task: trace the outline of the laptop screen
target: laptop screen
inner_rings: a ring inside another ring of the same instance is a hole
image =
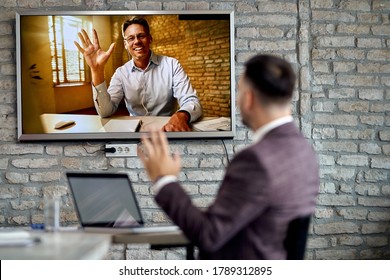
[[[141,214],[131,183],[127,174],[114,173],[66,173],[80,223],[84,227],[130,227],[142,225],[143,221]]]

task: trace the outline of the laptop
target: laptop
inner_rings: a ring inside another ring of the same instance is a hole
[[[87,232],[114,233],[148,233],[178,231],[178,227],[173,225],[155,226],[145,226],[136,196],[129,177],[126,173],[85,173],[67,172],[66,174],[76,211],[82,228]]]

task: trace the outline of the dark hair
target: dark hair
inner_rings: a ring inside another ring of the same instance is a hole
[[[287,102],[291,100],[295,84],[296,76],[290,64],[285,60],[276,56],[266,55],[256,55],[245,64],[246,68],[244,75],[250,82],[261,99],[272,102]]]
[[[122,36],[125,37],[124,34],[127,27],[133,24],[137,24],[142,25],[145,29],[148,35],[150,34],[150,30],[148,22],[143,18],[137,16],[130,19],[125,20],[122,25]]]

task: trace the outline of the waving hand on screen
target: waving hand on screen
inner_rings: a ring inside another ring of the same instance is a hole
[[[98,85],[104,81],[104,68],[106,64],[114,49],[115,43],[112,43],[107,51],[103,51],[100,46],[98,37],[97,33],[95,29],[93,31],[93,41],[92,43],[86,31],[83,29],[78,33],[82,46],[78,42],[74,42],[79,51],[82,53],[87,63],[91,69],[92,75],[92,81],[94,85]]]

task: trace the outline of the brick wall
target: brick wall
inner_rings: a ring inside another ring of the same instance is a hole
[[[390,185],[389,181],[390,127],[389,109],[390,89],[390,1],[383,0],[215,1],[126,1],[113,0],[87,1],[74,0],[52,1],[31,0],[27,1],[3,1],[0,5],[0,213],[0,226],[16,226],[42,222],[42,200],[45,193],[56,193],[62,196],[63,205],[61,216],[62,224],[75,224],[77,220],[67,188],[64,172],[70,170],[100,171],[127,171],[134,182],[147,223],[165,222],[166,218],[155,204],[149,191],[150,183],[137,158],[106,158],[99,150],[104,143],[68,142],[46,142],[23,144],[16,142],[16,86],[15,63],[15,11],[20,9],[95,10],[235,10],[235,42],[236,76],[240,74],[244,61],[255,53],[273,53],[284,57],[295,64],[299,80],[293,107],[295,119],[317,152],[321,167],[321,185],[317,208],[310,229],[307,259],[390,259]],[[183,168],[180,178],[198,206],[205,207],[212,201],[222,177],[227,161],[221,141],[217,140],[184,142],[179,140],[172,143],[175,150],[182,154]],[[183,250],[150,251],[146,245],[126,246],[118,244],[113,246],[107,258],[168,259],[183,258]],[[240,123],[238,114],[237,137],[226,142],[230,157],[250,142],[251,133]]]

